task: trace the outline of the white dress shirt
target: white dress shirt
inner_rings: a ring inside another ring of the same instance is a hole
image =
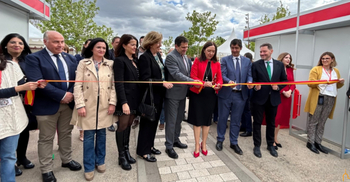
[[[333,97],[336,97],[337,95],[337,83],[332,83],[334,84],[319,84],[319,88],[320,92],[321,95],[325,95]],[[338,79],[336,72],[333,69],[331,73],[332,74],[327,73],[324,68],[322,72],[321,79],[319,80],[333,80]]]

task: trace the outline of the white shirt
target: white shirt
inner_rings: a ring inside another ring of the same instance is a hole
[[[332,83],[334,84],[319,84],[319,88],[320,92],[321,95],[325,95],[335,97],[337,96],[337,83]],[[319,80],[333,80],[338,79],[336,72],[332,69],[331,75],[324,70],[326,69],[323,69],[321,79]],[[330,76],[332,77],[329,77]]]
[[[58,54],[59,57],[63,65],[66,78],[67,82],[69,79],[69,72],[67,64],[65,60],[61,54],[62,53]],[[57,59],[51,51],[46,48],[46,49],[50,56],[58,71],[57,60]],[[67,89],[69,86],[69,82],[65,83],[67,84]]]
[[[271,77],[272,79],[273,71],[273,61],[272,57],[269,61],[270,66],[271,70]],[[264,60],[265,66],[267,69],[267,62],[268,61]]]

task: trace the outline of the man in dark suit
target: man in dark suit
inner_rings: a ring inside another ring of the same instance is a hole
[[[242,156],[243,152],[238,145],[238,138],[240,127],[240,122],[244,107],[243,107],[248,97],[248,87],[243,85],[238,85],[234,87],[223,87],[219,92],[218,97],[218,101],[219,119],[217,127],[217,139],[216,150],[221,151],[223,147],[222,144],[225,138],[225,135],[228,117],[231,110],[230,133],[230,147],[238,154]],[[226,83],[252,83],[251,67],[252,63],[249,59],[243,56],[240,56],[240,52],[242,48],[242,41],[238,39],[233,39],[230,44],[231,51],[232,55],[226,56],[221,59],[221,67],[223,82]],[[253,87],[249,86],[249,90]]]
[[[121,38],[117,36],[113,38],[112,41],[112,49],[109,50],[109,58],[110,60],[114,60],[115,59],[115,55],[114,52],[119,43],[120,39]],[[116,130],[113,124],[111,126],[107,128],[109,131],[114,132]]]
[[[112,47],[109,51],[109,58],[110,60],[114,60],[115,58],[114,52],[119,43],[120,39],[121,38],[117,36],[113,38],[112,41]]]
[[[44,182],[55,182],[56,179],[53,173],[53,163],[52,159],[53,149],[53,141],[57,129],[60,155],[62,162],[62,167],[66,167],[71,170],[76,171],[81,169],[81,165],[72,159],[71,134],[73,127],[70,123],[74,106],[73,97],[73,91],[74,83],[64,82],[69,80],[75,80],[75,73],[77,66],[75,58],[68,54],[62,52],[64,45],[64,39],[62,35],[55,31],[48,31],[44,33],[44,43],[46,47],[42,50],[33,54],[26,56],[26,66],[25,71],[27,74],[28,81],[36,81],[41,79],[48,80],[62,80],[63,82],[49,82],[44,89],[37,89],[35,93],[34,104],[32,108],[32,113],[36,116],[38,123],[39,133],[38,150],[40,166]]]
[[[188,85],[174,84],[172,89],[167,89],[164,103],[165,119],[166,124],[165,127],[165,134],[166,140],[165,144],[166,148],[166,152],[169,157],[176,159],[178,156],[173,147],[183,148],[187,148],[187,145],[182,143],[179,138],[181,131],[181,122],[182,122],[185,109],[186,97],[189,87]],[[166,56],[165,65],[168,71],[167,74],[167,81],[195,81],[190,78],[191,62],[187,57],[186,54],[188,47],[188,40],[183,36],[178,36],[175,40],[175,49]]]
[[[252,104],[252,112],[254,121],[253,124],[254,155],[260,158],[261,156],[260,145],[261,147],[261,126],[263,119],[264,112],[266,117],[266,132],[267,148],[272,156],[277,157],[278,154],[273,145],[274,141],[275,122],[275,118],[277,111],[277,107],[281,102],[279,90],[280,90],[286,85],[255,85],[253,93],[251,100]],[[260,45],[260,55],[261,59],[257,61],[252,64],[252,70],[253,82],[280,82],[287,81],[285,70],[282,62],[272,59],[271,55],[273,52],[272,45],[268,43]]]

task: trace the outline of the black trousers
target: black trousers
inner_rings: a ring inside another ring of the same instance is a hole
[[[259,105],[252,103],[252,113],[254,121],[253,124],[253,134],[254,146],[259,147],[261,146],[261,125],[263,120],[263,116],[265,112],[266,120],[266,137],[267,145],[269,146],[273,146],[274,141],[275,123],[275,116],[276,118],[277,110],[278,106],[272,106],[271,104],[270,97],[264,105]]]
[[[27,158],[26,157],[26,153],[28,145],[30,133],[29,132],[30,130],[34,130],[37,129],[37,122],[34,115],[28,115],[29,121],[28,125],[27,126],[20,134],[18,142],[17,150],[17,161],[18,161],[22,164],[24,163]],[[33,116],[34,118],[32,118]]]
[[[156,120],[155,121],[151,121],[141,117],[141,120],[139,126],[139,131],[137,147],[136,154],[142,156],[147,154],[151,154],[151,149],[154,145],[154,141],[157,129],[160,116],[162,109],[163,101],[161,101],[161,103],[154,104],[157,110],[156,116]]]

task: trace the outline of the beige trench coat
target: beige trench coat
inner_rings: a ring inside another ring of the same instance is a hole
[[[74,88],[75,109],[74,109],[71,121],[71,125],[76,125],[84,130],[89,130],[100,129],[108,127],[113,124],[113,114],[108,116],[108,111],[109,105],[116,105],[117,99],[114,85],[113,60],[104,59],[99,68],[98,75],[92,58],[91,58],[81,60],[78,66],[76,73],[76,81],[101,81],[99,82],[76,82]],[[86,111],[86,117],[82,117],[78,116],[77,108],[82,108],[80,107],[85,107]],[[99,104],[97,104],[98,93],[100,93],[99,100]]]

